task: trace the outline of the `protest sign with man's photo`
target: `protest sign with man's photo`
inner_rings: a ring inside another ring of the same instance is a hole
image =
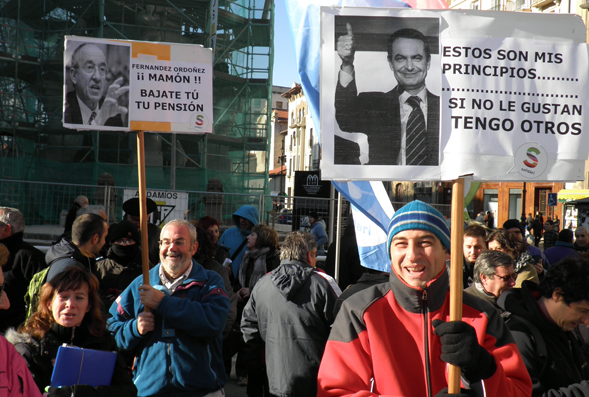
[[[70,40],[66,42],[64,55],[65,59],[64,109],[63,122],[66,127],[82,129],[115,129],[128,128],[129,84],[129,69],[131,54],[130,43],[110,43],[91,41],[84,38],[84,40]]]
[[[582,128],[589,122],[585,113],[588,51],[580,30],[572,28],[579,23],[574,16],[552,16],[551,26],[559,26],[558,39],[536,32],[539,19],[548,16],[518,14],[517,19],[491,12],[487,13],[373,8],[322,7],[321,90],[322,178],[334,180],[451,180],[463,175],[472,175],[475,180],[519,180],[550,181],[582,179],[589,138]],[[504,32],[512,32],[515,25],[520,33],[506,37]],[[494,23],[494,29],[480,19]]]
[[[64,76],[64,110],[63,123],[65,127],[74,129],[170,132],[196,134],[212,132],[213,115],[212,104],[212,50],[199,45],[126,41],[66,36],[64,56],[65,71]]]

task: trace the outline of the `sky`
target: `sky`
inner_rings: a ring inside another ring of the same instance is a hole
[[[293,82],[301,83],[298,75],[295,58],[293,42],[289,23],[286,14],[285,0],[275,0],[275,18],[274,41],[273,85],[287,87],[291,87]]]

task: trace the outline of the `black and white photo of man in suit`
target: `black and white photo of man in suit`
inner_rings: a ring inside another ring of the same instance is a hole
[[[119,98],[129,91],[129,86],[122,86],[124,79],[120,76],[109,85],[107,79],[109,72],[106,55],[98,45],[91,43],[83,43],[73,51],[69,68],[66,73],[75,89],[66,93],[63,124],[74,124],[117,127],[126,127],[121,116],[128,114],[128,108],[120,104]]]
[[[431,93],[427,88],[425,82],[431,61],[431,50],[428,38],[418,30],[413,28],[403,28],[396,31],[389,37],[387,44],[387,61],[397,83],[396,87],[387,92],[358,92],[355,79],[354,58],[356,50],[353,29],[351,23],[346,23],[347,33],[338,38],[336,48],[341,62],[335,94],[336,121],[342,131],[366,134],[368,144],[368,165],[433,166],[439,165],[439,132],[440,122],[439,97]],[[335,164],[360,164],[358,146],[335,137]],[[341,146],[347,144],[352,150],[342,151]]]

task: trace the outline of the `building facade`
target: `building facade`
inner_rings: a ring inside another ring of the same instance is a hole
[[[285,193],[289,196],[294,195],[295,171],[313,171],[319,169],[320,153],[320,148],[316,130],[308,108],[307,102],[300,84],[294,84],[292,88],[281,96],[288,100],[288,129],[284,137],[285,157]]]

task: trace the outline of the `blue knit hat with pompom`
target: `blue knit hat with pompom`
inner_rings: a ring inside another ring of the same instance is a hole
[[[444,216],[437,210],[433,207],[419,200],[415,200],[407,204],[397,211],[395,213],[390,222],[388,227],[387,252],[390,258],[390,246],[393,237],[400,232],[406,230],[424,230],[432,232],[441,242],[446,249],[450,252],[450,233]]]

